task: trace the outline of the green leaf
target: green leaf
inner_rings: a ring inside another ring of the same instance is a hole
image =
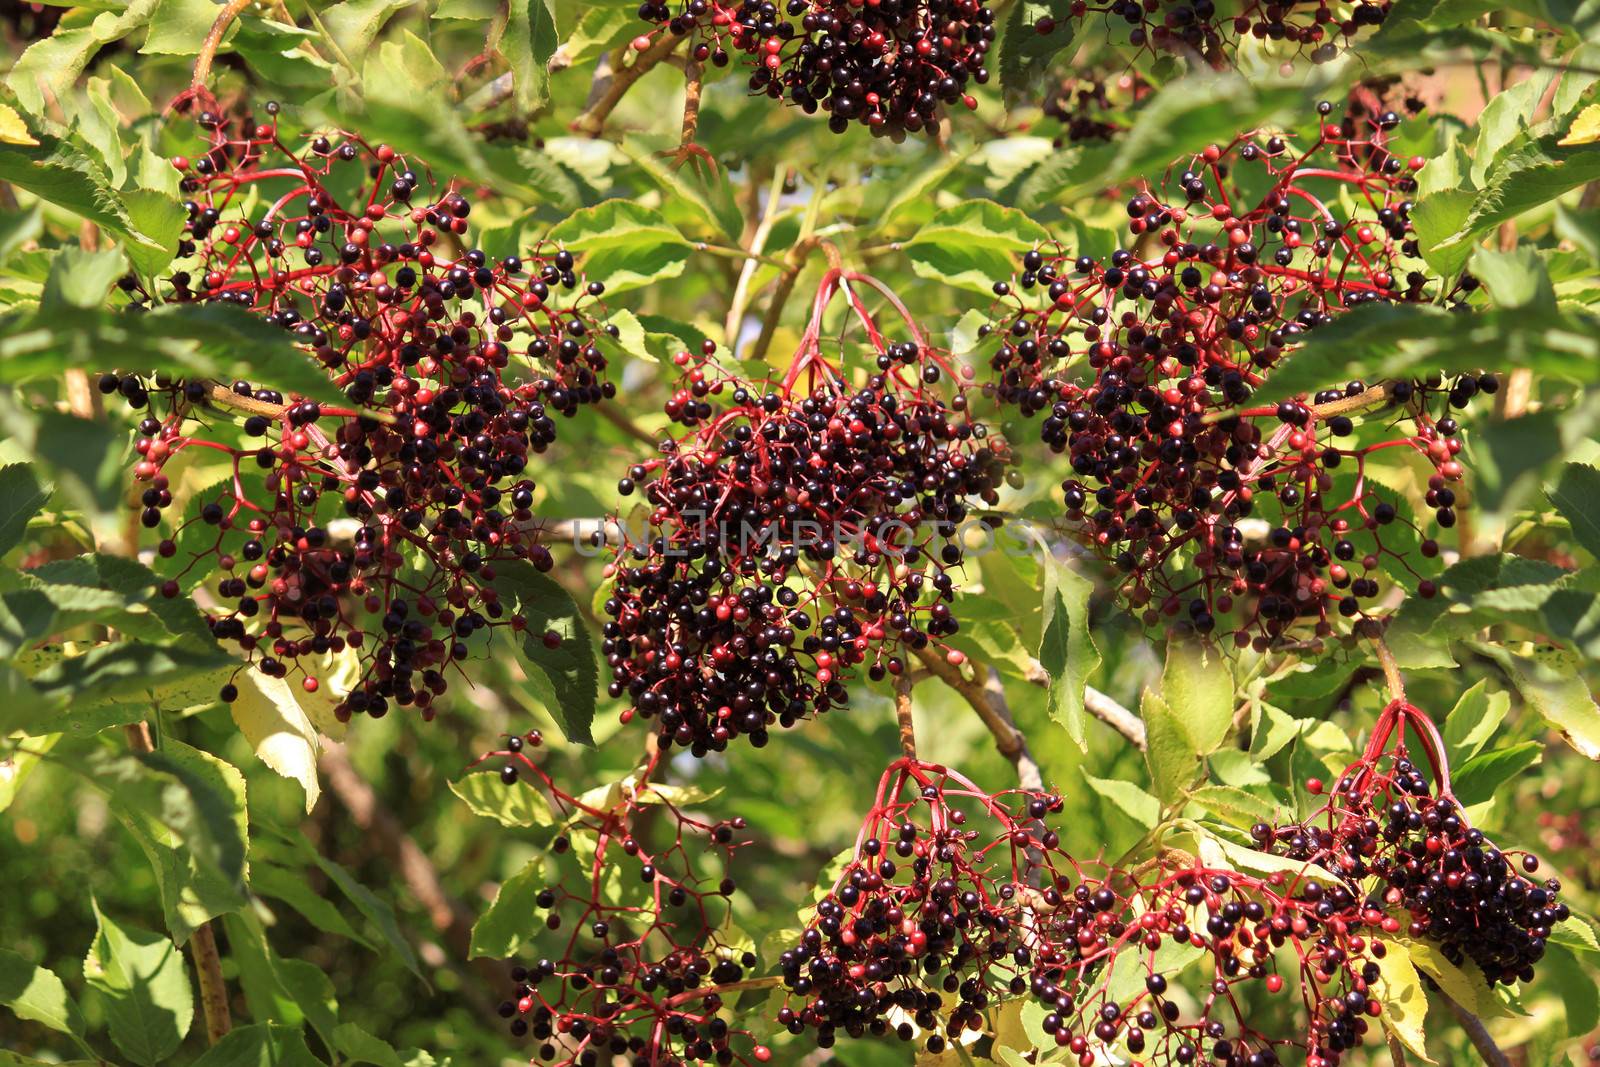
[[[689,256],[689,241],[658,212],[626,199],[611,199],[573,213],[549,231],[548,240],[584,256],[583,268],[586,274],[605,279],[608,293],[623,292],[682,274]]]
[[[1434,243],[1434,250],[1475,245],[1482,235],[1525,212],[1545,205],[1570,190],[1600,178],[1600,146],[1593,144],[1562,146],[1557,135],[1552,134],[1528,142],[1496,161],[1489,171],[1484,186],[1478,190],[1472,209],[1456,230]]]
[[[25,747],[20,747],[4,758],[0,758],[0,813],[6,811],[15,800],[23,785],[61,739],[60,734],[52,734],[39,737],[31,737]],[[0,669],[0,677],[5,672]]]
[[[40,315],[69,315],[85,309],[96,309],[104,305],[109,290],[126,271],[126,260],[119,249],[88,251],[77,245],[67,245],[54,255],[41,299]]]
[[[402,933],[391,908],[357,880],[341,865],[324,857],[304,838],[296,838],[295,842],[303,855],[316,864],[379,932],[390,949],[403,965],[426,984],[413,949]]]
[[[63,658],[30,679],[47,700],[75,704],[80,710],[115,702],[141,701],[153,688],[210,673],[230,662],[222,650],[200,650],[120,642],[95,647],[83,655]],[[51,711],[46,708],[0,708],[0,730],[18,729],[31,733],[53,733]]]
[[[1278,804],[1242,788],[1226,785],[1203,785],[1190,791],[1188,799],[1230,824],[1245,829],[1261,822],[1271,823],[1281,816]]]
[[[1180,799],[1200,775],[1200,756],[1181,723],[1181,714],[1168,706],[1156,692],[1146,689],[1141,700],[1140,713],[1146,727],[1146,745],[1145,758],[1156,794],[1164,803],[1171,804]]]
[[[548,804],[537,789],[522,782],[509,786],[501,782],[498,773],[478,772],[467,774],[449,783],[450,790],[461,798],[475,814],[495,820],[508,827],[554,826],[555,821]]]
[[[169,937],[131,927],[118,926],[91,900],[99,928],[84,963],[84,976],[89,985],[100,993],[112,1039],[125,1056],[144,1067],[163,1062],[180,1046],[192,1023],[194,1011],[193,993],[182,953]]]
[[[918,276],[989,294],[994,283],[1012,276],[1015,256],[1048,240],[1048,233],[1023,212],[988,200],[969,200],[935,213],[904,246]]]
[[[1600,711],[1583,676],[1583,662],[1570,653],[1558,649],[1527,644],[1515,648],[1474,641],[1471,647],[1495,660],[1506,671],[1526,702],[1579,753],[1591,760],[1600,760]]]
[[[1551,928],[1550,942],[1577,951],[1593,953],[1600,953],[1600,943],[1589,921],[1575,914]]]
[[[107,794],[114,810],[139,818],[144,825],[163,828],[194,857],[201,867],[217,874],[242,904],[246,848],[244,828],[243,782],[237,771],[219,759],[174,742],[155,752],[119,755],[99,749],[71,765],[92,784]]]
[[[1483,284],[1489,294],[1492,304],[1501,308],[1516,308],[1531,307],[1544,314],[1556,311],[1557,299],[1547,268],[1535,249],[1525,244],[1509,251],[1501,251],[1485,248],[1475,250],[1470,261],[1471,271]]]
[[[229,959],[239,971],[239,981],[252,1017],[298,1026],[310,1023],[325,1043],[331,1041],[336,1022],[338,1007],[331,980],[321,969],[303,961],[280,958],[270,945],[260,918],[252,910],[225,916],[223,923],[229,948]]]
[[[1600,469],[1583,464],[1569,463],[1563,466],[1559,480],[1554,486],[1547,487],[1546,493],[1551,503],[1568,521],[1577,540],[1595,559],[1600,559]]]
[[[15,62],[5,82],[33,115],[42,114],[47,99],[56,105],[68,99],[74,84],[101,48],[122,38],[148,23],[156,5],[155,0],[131,0],[116,12],[104,11],[82,24],[63,23],[49,38],[31,44]]]
[[[1482,753],[1459,767],[1452,775],[1453,792],[1463,805],[1471,806],[1491,799],[1504,784],[1540,761],[1544,746],[1539,741],[1528,741],[1506,748]]]
[[[333,1038],[336,1048],[353,1063],[373,1064],[377,1067],[404,1067],[401,1057],[392,1046],[362,1029],[354,1023],[342,1023],[333,1030]]]
[[[199,52],[223,5],[212,0],[157,0],[149,31],[140,50],[140,54],[190,56]],[[236,25],[229,28],[224,38],[224,43],[237,32]]]
[[[1526,367],[1540,375],[1583,382],[1600,381],[1600,320],[1581,312],[1544,313],[1531,308],[1451,312],[1430,305],[1368,304],[1316,329],[1292,360],[1285,360],[1252,397],[1251,404],[1267,404],[1323,389],[1329,381],[1419,378],[1434,370],[1453,373],[1513,366]]]
[[[1055,15],[1058,5],[1040,0],[1017,0],[1005,17],[1004,32],[1000,45],[999,69],[1000,87],[1008,100],[1036,99],[1041,87],[1039,83],[1054,57],[1074,43],[1077,21],[1071,18],[1051,19],[1055,26],[1050,33],[1040,33],[1037,28],[1041,19]]]
[[[1383,958],[1374,958],[1380,970],[1380,978],[1373,988],[1383,1008],[1380,1018],[1386,1030],[1397,1037],[1417,1058],[1427,1063],[1435,1062],[1427,1055],[1423,1025],[1427,1010],[1427,1002],[1420,978],[1404,943],[1391,940],[1382,942],[1387,950]]]
[[[46,134],[38,134],[38,145],[0,144],[0,179],[36,195],[46,202],[60,207],[115,233],[140,239],[102,167],[81,149],[71,143]]]
[[[159,190],[137,189],[123,195],[123,202],[131,223],[148,238],[148,242],[131,242],[125,249],[134,267],[144,276],[154,276],[165,270],[174,259],[187,217],[186,209],[175,197]]]
[[[501,49],[509,64],[514,80],[514,94],[517,105],[523,112],[537,112],[547,104],[549,97],[549,64],[560,42],[553,8],[549,0],[509,0],[509,14],[501,44]]]
[[[1481,680],[1461,695],[1445,722],[1442,731],[1452,765],[1460,765],[1477,754],[1492,737],[1509,710],[1510,696],[1504,692],[1489,693],[1486,680]]]
[[[16,953],[0,947],[0,1002],[22,1020],[36,1022],[53,1030],[81,1038],[85,1031],[84,1021],[76,1003],[72,999],[60,979],[50,970],[32,964]]]
[[[352,58],[365,55],[385,24],[394,14],[408,6],[408,0],[346,0],[328,7],[321,17],[322,25],[343,54]]]
[[[500,885],[494,900],[472,927],[470,958],[491,957],[504,959],[515,954],[540,925],[535,897],[547,885],[542,859],[534,859]]]
[[[583,745],[593,745],[591,729],[597,701],[598,674],[590,637],[577,604],[561,585],[522,560],[496,564],[495,587],[510,610],[527,620],[522,637],[523,667],[534,690],[569,740]],[[544,637],[552,632],[561,638],[555,648],[547,647]]]
[[[31,464],[15,463],[0,466],[0,557],[14,548],[22,541],[29,521],[46,505],[50,495],[49,487],[41,484]]]
[[[1552,946],[1540,966],[1540,976],[1546,986],[1557,990],[1561,996],[1566,1016],[1565,1037],[1574,1038],[1591,1033],[1600,1023],[1600,989],[1585,963],[1569,950],[1559,946]]]
[[[1226,738],[1234,715],[1234,687],[1231,661],[1217,652],[1194,643],[1173,640],[1168,642],[1166,661],[1161,680],[1162,701],[1177,714],[1183,729],[1197,755],[1204,756],[1218,748]]]
[[[366,937],[354,929],[335,905],[312,889],[301,874],[282,867],[264,863],[252,856],[250,883],[251,890],[259,895],[273,898],[286,904],[318,929],[355,942],[372,950],[376,946]]]
[[[1080,748],[1086,748],[1084,695],[1089,677],[1101,661],[1088,624],[1088,602],[1093,590],[1092,582],[1052,556],[1046,555],[1042,563],[1044,582],[1043,619],[1038,655],[1039,663],[1050,674],[1049,707],[1052,718],[1062,723]]]
[[[8,336],[0,334],[0,383],[59,377],[62,368],[73,367],[95,372],[118,369],[143,373],[165,372],[178,379],[199,378],[227,381],[240,378],[313,399],[348,404],[348,400],[307,353],[295,347],[289,333],[238,307],[218,302],[168,304],[147,312],[119,311],[83,306],[68,313],[42,306],[37,313],[15,322]]]
[[[325,1067],[311,1053],[299,1028],[266,1024],[257,1024],[235,1028],[192,1063],[190,1067]]]
[[[1162,807],[1161,801],[1130,781],[1098,778],[1084,771],[1082,775],[1091,788],[1144,828],[1152,829],[1159,823]]]

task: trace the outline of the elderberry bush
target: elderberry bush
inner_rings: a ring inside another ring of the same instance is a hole
[[[960,627],[952,609],[964,551],[959,537],[967,521],[992,522],[975,509],[997,503],[1011,457],[1005,444],[969,415],[964,377],[907,321],[913,340],[889,341],[851,288],[874,284],[867,276],[832,268],[819,286],[812,322],[785,377],[757,384],[719,370],[707,349],[696,363],[685,353],[686,384],[667,401],[666,412],[685,430],[661,443],[660,457],[632,468],[618,489],[644,500],[649,536],[621,547],[610,572],[602,651],[611,670],[610,694],[628,701],[624,716],[650,719],[662,741],[699,755],[722,750],[736,736],[764,746],[772,730],[848,702],[848,682],[862,666],[873,680],[905,672],[907,651],[929,650]],[[829,361],[820,348],[821,316],[838,292],[846,292],[871,341],[867,368]]]
[[[142,525],[166,528],[157,548],[169,597],[204,583],[210,628],[262,673],[318,689],[317,663],[345,653],[360,661],[356,686],[334,707],[340,719],[411,705],[429,719],[475,632],[525,621],[501,605],[493,584],[498,567],[552,565],[532,526],[537,456],[555,440],[558,419],[615,394],[604,375],[615,330],[604,323],[603,282],[581,280],[572,254],[551,246],[493,259],[467,241],[473,201],[456,183],[434,184],[392,147],[369,144],[356,133],[324,132],[293,146],[279,130],[277,105],[267,104],[265,119],[203,111],[197,118],[207,144],[201,155],[175,159],[188,213],[174,271],[151,293],[132,281],[126,287],[137,307],[163,301],[234,304],[284,330],[345,401],[335,404],[282,395],[265,383],[186,381],[107,373],[100,386],[142,412],[135,469]],[[198,454],[221,462],[223,479],[192,498],[186,516],[168,515],[176,498],[168,464]]]
[[[991,361],[994,395],[1027,416],[1043,414],[1039,435],[1072,466],[1061,488],[1067,524],[1083,543],[1123,575],[1121,590],[1146,624],[1225,636],[1261,650],[1293,640],[1321,640],[1374,618],[1386,571],[1400,573],[1425,597],[1436,590],[1416,569],[1416,556],[1435,557],[1439,545],[1377,476],[1388,449],[1404,449],[1431,467],[1423,501],[1438,527],[1454,526],[1462,500],[1458,409],[1499,386],[1493,374],[1382,383],[1351,382],[1302,398],[1261,406],[1251,397],[1315,330],[1363,304],[1445,302],[1460,308],[1477,283],[1468,275],[1449,285],[1430,278],[1409,219],[1422,159],[1396,156],[1388,146],[1399,115],[1360,109],[1336,121],[1323,103],[1317,136],[1304,145],[1272,132],[1250,132],[1173,167],[1161,182],[1143,182],[1126,202],[1129,245],[1101,259],[1056,246],[1025,255],[1019,293],[1000,281],[999,347]]]

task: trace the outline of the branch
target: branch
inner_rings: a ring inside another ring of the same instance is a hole
[[[1084,686],[1084,709],[1123,736],[1128,742],[1141,751],[1146,748],[1146,730],[1141,718],[1108,695],[1091,686]],[[1025,676],[1027,681],[1042,688],[1049,688],[1051,684],[1050,674],[1034,660]]]
[[[785,305],[793,291],[810,252],[819,242],[814,238],[803,238],[791,247],[784,258],[784,266],[778,277],[773,293],[762,322],[760,332],[747,359],[756,362],[764,360],[773,339]]]
[[[214,934],[210,923],[204,923],[194,930],[189,945],[199,980],[203,1013],[206,1025],[208,1043],[214,1046],[231,1031],[231,1015],[228,1002],[228,996]]]
[[[634,83],[669,56],[675,50],[681,39],[669,33],[663,33],[650,47],[638,53],[631,66],[619,66],[616,60],[609,74],[598,71],[588,107],[569,126],[574,131],[597,139],[601,134],[605,123],[611,113]],[[631,47],[624,45],[621,59]]]
[[[1042,789],[1042,774],[1028,747],[1025,736],[1015,724],[996,672],[986,671],[986,680],[982,683],[966,678],[959,666],[951,663],[934,648],[924,647],[913,652],[927,670],[959,693],[975,711],[994,737],[997,750],[1015,766],[1020,785],[1029,789]]]
[[[214,1045],[231,1030],[231,1018],[228,1001],[228,992],[222,972],[216,941],[210,923],[206,921],[193,930],[188,946],[196,969],[209,1044]],[[148,754],[155,750],[148,722],[142,720],[125,727],[129,746],[134,752]]]
[[[1507,1056],[1498,1046],[1480,1019],[1462,1006],[1440,989],[1438,995],[1456,1018],[1487,1067],[1511,1067],[1511,1062]]]
[[[917,756],[912,709],[912,679],[909,672],[904,672],[896,679],[895,694],[895,707],[901,748],[907,759],[916,760]]]
[[[201,100],[210,96],[207,84],[216,54],[229,27],[234,21],[255,0],[231,0],[215,19],[202,44],[196,59],[188,94],[190,98]]]

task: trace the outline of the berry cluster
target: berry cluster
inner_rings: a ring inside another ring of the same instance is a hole
[[[935,1053],[985,1025],[985,1011],[996,1001],[1029,994],[1046,1006],[1042,1029],[1085,1067],[1125,1053],[1140,1065],[1217,1063],[1235,1067],[1263,1067],[1290,1062],[1337,1067],[1345,1052],[1358,1046],[1382,1008],[1374,993],[1386,947],[1377,937],[1398,925],[1344,881],[1283,873],[1257,876],[1171,850],[1130,870],[1074,861],[1042,820],[1064,809],[1058,796],[1025,792],[988,795],[956,771],[906,757],[890,765],[847,863],[796,944],[781,955],[778,967],[789,995],[777,1021],[794,1034],[812,1031],[820,1047],[830,1047],[840,1035],[918,1037]],[[1298,984],[1302,1015],[1253,1009],[1244,983],[1257,983],[1270,995],[1285,989],[1285,969]],[[1291,1047],[1301,1050],[1299,1059],[1280,1058]]]
[[[765,1062],[771,1054],[728,1017],[729,1000],[751,984],[744,977],[756,958],[729,943],[729,900],[737,888],[729,871],[745,820],[704,821],[684,809],[694,795],[652,782],[661,757],[652,752],[635,772],[612,789],[575,796],[565,793],[530,755],[542,742],[533,732],[478,761],[501,760],[500,777],[508,788],[538,788],[558,827],[547,850],[557,874],[535,897],[551,954],[512,965],[513,994],[498,1009],[514,1037],[537,1040],[537,1061],[593,1067],[620,1057],[642,1064]],[[705,872],[707,863],[721,866],[721,877]]]
[[[1313,642],[1334,634],[1337,618],[1364,619],[1375,603],[1380,568],[1398,569],[1416,579],[1424,597],[1435,591],[1404,554],[1414,544],[1425,558],[1439,551],[1376,482],[1368,461],[1389,449],[1406,449],[1430,465],[1425,499],[1439,525],[1454,526],[1462,473],[1457,422],[1448,411],[1498,387],[1493,376],[1346,386],[1280,404],[1251,406],[1251,394],[1312,332],[1347,310],[1372,302],[1460,301],[1477,286],[1469,276],[1442,294],[1426,275],[1409,219],[1420,159],[1400,159],[1385,146],[1400,117],[1390,112],[1334,121],[1323,103],[1318,136],[1304,148],[1277,134],[1253,133],[1208,149],[1127,200],[1130,246],[1101,259],[1041,248],[1024,256],[1020,298],[1006,281],[995,284],[1006,317],[992,329],[1003,341],[992,361],[997,397],[1029,416],[1043,411],[1042,440],[1071,460],[1072,476],[1062,483],[1068,521],[1090,548],[1125,574],[1125,595],[1149,625],[1175,625],[1205,634],[1232,632],[1239,646],[1271,647],[1303,621],[1314,626]],[[1338,206],[1345,198],[1357,205],[1347,217]]]
[[[160,294],[126,284],[137,305],[155,301],[230,303],[285,331],[348,400],[343,407],[283,395],[263,386],[106,374],[101,386],[144,412],[137,447],[143,525],[157,528],[175,498],[166,465],[194,448],[222,457],[225,474],[158,543],[169,594],[215,577],[209,618],[217,638],[237,644],[258,669],[277,678],[300,674],[308,691],[320,683],[301,658],[354,648],[362,662],[361,680],[336,711],[383,715],[392,704],[417,706],[427,718],[474,632],[521,621],[501,608],[492,585],[496,564],[514,560],[548,569],[551,559],[532,531],[532,459],[556,438],[556,418],[613,395],[602,349],[616,333],[600,319],[602,283],[581,281],[571,253],[551,247],[495,260],[466,241],[472,202],[455,182],[438,189],[388,145],[371,146],[354,133],[323,132],[294,149],[279,134],[277,105],[266,105],[267,119],[199,114],[207,146],[194,158],[175,158],[189,212],[175,270]]]
[[[1567,919],[1571,910],[1557,899],[1561,887],[1557,880],[1536,881],[1539,861],[1530,854],[1498,848],[1470,824],[1451,791],[1441,738],[1424,712],[1398,700],[1386,709],[1362,758],[1338,780],[1325,807],[1306,821],[1273,827],[1258,825],[1253,832],[1262,847],[1325,866],[1355,893],[1376,877],[1383,906],[1409,910],[1408,936],[1438,941],[1446,958],[1459,966],[1471,960],[1491,984],[1531,980],[1553,925]],[[1409,726],[1421,739],[1435,776],[1432,783],[1406,755],[1402,736]],[[1402,737],[1393,750],[1386,752],[1391,732]]]
[[[970,109],[977,103],[967,91],[969,83],[984,84],[990,75],[983,63],[996,34],[992,9],[975,0],[787,0],[781,5],[773,0],[682,0],[676,13],[666,0],[648,0],[639,7],[639,15],[659,28],[635,40],[637,49],[649,48],[653,34],[698,35],[693,47],[695,59],[725,65],[731,52],[742,52],[753,69],[748,81],[751,92],[785,100],[809,113],[828,112],[830,129],[840,134],[859,121],[876,134],[901,139],[908,133],[936,131],[944,107],[959,103]]]
[[[1199,58],[1219,70],[1232,65],[1236,51],[1248,39],[1278,51],[1307,55],[1315,63],[1333,60],[1359,34],[1382,25],[1392,8],[1392,0],[1334,0],[1314,5],[1257,0],[1244,0],[1237,5],[1220,5],[1213,0],[1115,0],[1097,5],[1086,0],[1070,0],[1058,15],[1047,16],[1035,22],[1035,30],[1042,34],[1054,33],[1063,21],[1081,23],[1092,19],[1126,28],[1130,42],[1137,48]]]
[[[868,276],[833,267],[820,282],[811,321],[785,377],[755,385],[723,372],[711,360],[712,346],[697,360],[683,354],[687,382],[667,401],[667,413],[685,428],[682,437],[662,441],[660,457],[632,468],[618,489],[645,499],[649,531],[621,549],[611,567],[603,650],[612,673],[610,694],[628,700],[625,716],[653,719],[661,740],[699,754],[721,750],[737,735],[765,745],[770,729],[847,702],[846,682],[861,664],[875,680],[905,670],[901,648],[922,649],[959,629],[951,609],[964,525],[994,523],[972,513],[973,503],[996,504],[1010,454],[968,413],[964,379],[922,335],[893,295]],[[841,291],[867,337],[873,365],[859,373],[823,357],[822,315]],[[911,340],[887,341],[857,291],[875,288],[903,315]]]
[[[906,1041],[924,1030],[927,1050],[937,1053],[968,1029],[982,1030],[990,1001],[1025,993],[1030,963],[1027,902],[1045,898],[1035,887],[1041,878],[1053,884],[1056,863],[1068,863],[1055,833],[1041,826],[1041,818],[1064,807],[1058,796],[1028,792],[988,795],[954,770],[905,757],[892,764],[880,780],[876,803],[862,826],[852,855],[796,945],[781,954],[778,967],[790,995],[777,1021],[795,1035],[811,1029],[820,1048],[832,1046],[839,1032],[854,1038],[891,1033]]]
[[[1152,86],[1135,71],[1127,70],[1116,73],[1103,73],[1091,70],[1077,72],[1061,80],[1045,98],[1041,109],[1046,116],[1057,121],[1064,128],[1053,144],[1058,148],[1070,143],[1112,141],[1128,127],[1111,120],[1114,112],[1125,112],[1151,93]]]

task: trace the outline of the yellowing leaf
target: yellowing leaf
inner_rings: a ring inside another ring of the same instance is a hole
[[[288,680],[268,677],[255,670],[241,672],[238,682],[239,696],[230,706],[232,717],[263,763],[282,776],[298,781],[305,791],[307,813],[312,810],[320,794],[317,764],[320,743],[317,730],[301,704],[299,695]]]
[[[1386,948],[1384,957],[1376,960],[1380,970],[1380,979],[1376,989],[1382,1008],[1381,1018],[1386,1029],[1393,1034],[1419,1059],[1428,1063],[1435,1062],[1427,1055],[1423,1027],[1427,1009],[1425,994],[1416,968],[1405,945],[1394,941],[1381,941]]]
[[[1478,969],[1465,970],[1448,961],[1433,943],[1425,941],[1406,941],[1406,948],[1416,968],[1431,977],[1449,997],[1480,1018],[1512,1017],[1515,1013],[1495,994]]]
[[[29,131],[23,118],[16,110],[4,104],[0,104],[0,142],[21,145],[36,145],[40,143]]]
[[[1559,146],[1575,146],[1595,143],[1600,140],[1600,104],[1591,104],[1577,115],[1567,135],[1557,142]]]

